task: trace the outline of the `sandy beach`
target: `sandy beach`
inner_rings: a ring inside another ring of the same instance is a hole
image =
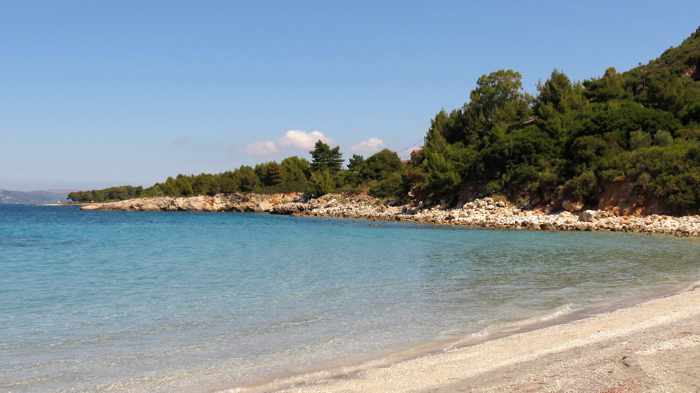
[[[448,344],[425,355],[401,360],[386,358],[354,366],[307,374],[273,381],[263,385],[227,390],[226,393],[243,392],[316,392],[320,393],[361,392],[365,393],[418,392],[444,393],[453,392],[700,392],[700,290],[694,287],[685,292],[645,302],[637,305],[569,322],[495,339],[470,346],[461,347]]]

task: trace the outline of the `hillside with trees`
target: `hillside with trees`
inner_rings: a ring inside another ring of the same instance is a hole
[[[303,192],[312,197],[332,192],[367,192],[373,196],[397,201],[452,205],[477,197],[501,195],[524,206],[558,209],[564,206],[621,207],[679,214],[700,212],[700,33],[699,29],[677,47],[668,49],[659,58],[625,72],[609,68],[600,77],[580,82],[571,81],[563,72],[556,70],[538,86],[536,97],[524,91],[520,74],[513,70],[500,70],[480,77],[467,102],[460,108],[438,112],[432,120],[422,149],[412,153],[409,161],[403,163],[395,152],[383,150],[367,158],[356,155],[349,158],[347,166],[339,149],[319,141],[311,153],[311,162],[297,156],[217,174],[179,175],[147,188],[125,186],[69,194],[73,201],[101,201],[150,196],[183,196],[237,192]]]

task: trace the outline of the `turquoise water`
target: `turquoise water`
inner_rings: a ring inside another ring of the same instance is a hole
[[[554,316],[680,288],[698,279],[700,271],[700,243],[696,240],[625,234],[494,231],[441,228],[405,224],[244,214],[84,212],[72,207],[0,206],[0,391],[19,392],[209,392],[269,378],[392,351],[435,340],[456,339],[495,330],[506,322],[528,318],[543,321]]]

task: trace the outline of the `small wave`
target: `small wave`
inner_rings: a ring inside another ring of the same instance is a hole
[[[696,289],[700,289],[700,280],[699,280],[697,281],[696,281],[687,286],[684,291],[685,292],[695,291]]]
[[[573,305],[569,303],[556,308],[545,314],[520,320],[515,321],[508,323],[509,327],[514,328],[520,328],[532,325],[535,325],[552,321],[574,313],[576,310]]]
[[[458,340],[452,342],[441,350],[448,352],[470,345],[475,344],[490,339],[524,330],[529,327],[540,326],[570,315],[578,311],[573,304],[565,304],[552,310],[548,313],[524,319],[508,322],[490,325],[476,332],[470,334]]]
[[[454,341],[442,349],[444,353],[445,352],[450,352],[465,346],[471,344],[487,339],[491,333],[491,328],[487,327],[476,332],[472,333],[461,339]]]
[[[569,303],[559,307],[555,309],[550,313],[540,317],[539,320],[540,322],[544,322],[553,320],[573,313],[575,310],[574,305]]]

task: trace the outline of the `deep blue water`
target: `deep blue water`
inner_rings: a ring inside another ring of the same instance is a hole
[[[276,375],[319,367],[331,361],[369,356],[437,339],[457,338],[511,321],[577,310],[647,296],[697,281],[700,273],[700,242],[691,239],[611,233],[567,233],[467,230],[391,223],[286,217],[257,214],[223,214],[115,212],[84,212],[72,207],[0,206],[0,391],[19,392],[104,391],[158,392],[209,392]]]

